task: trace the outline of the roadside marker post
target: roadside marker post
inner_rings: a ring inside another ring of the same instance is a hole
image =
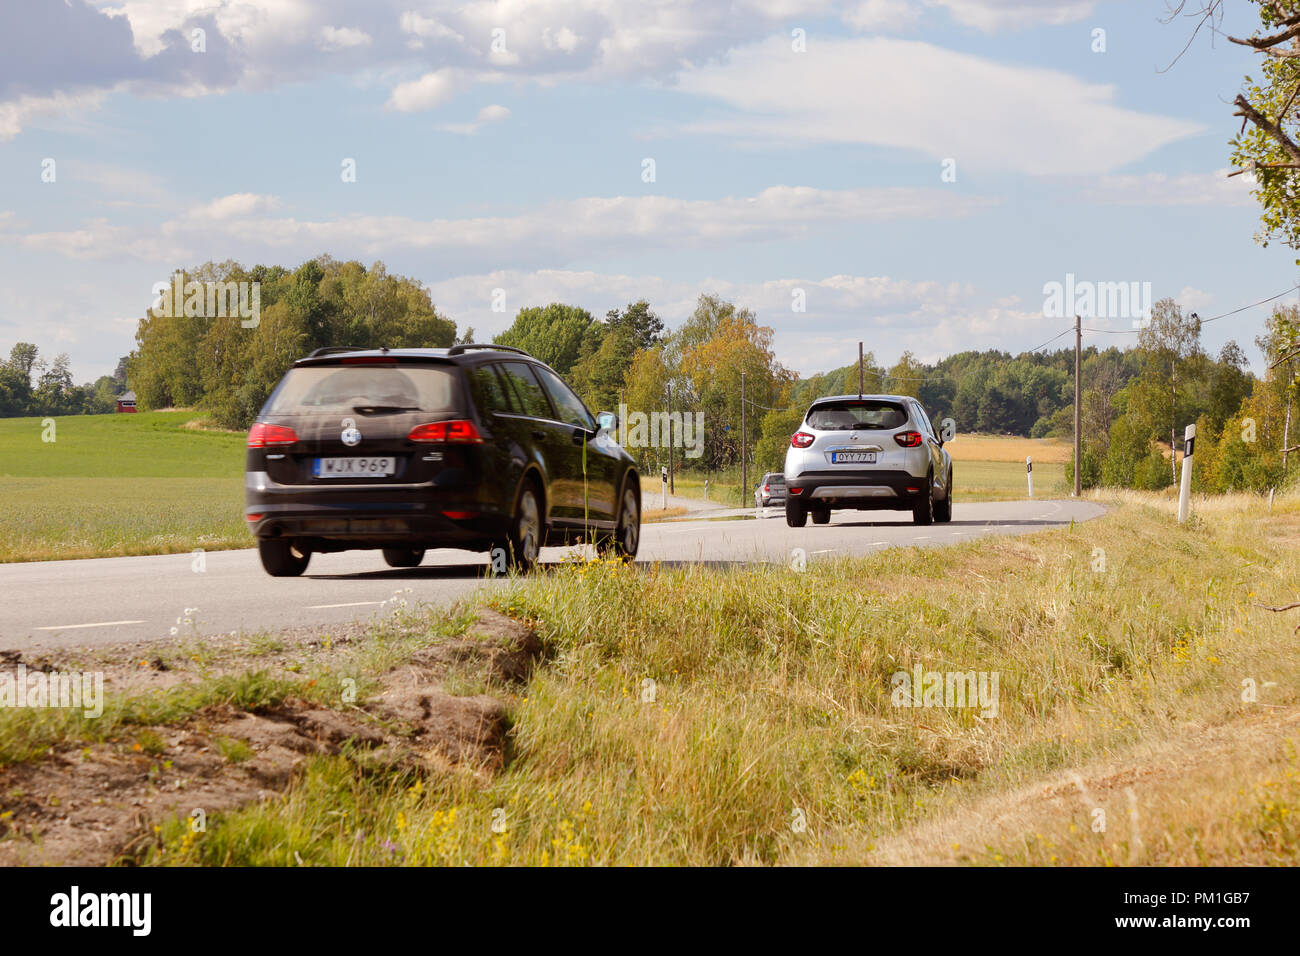
[[[1185,434],[1184,455],[1182,465],[1178,512],[1178,522],[1183,522],[1188,518],[1190,507],[1190,493],[1196,424],[1186,425]]]
[[[1034,495],[1033,488],[1032,457],[1027,455],[1026,462],[1028,493],[1028,497],[1032,499]]]
[[[662,509],[667,510],[667,501],[666,503],[668,484],[668,471],[667,467],[661,466],[661,481]]]

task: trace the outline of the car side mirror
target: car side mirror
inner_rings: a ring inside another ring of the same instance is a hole
[[[596,417],[598,428],[605,431],[616,431],[618,426],[618,417],[614,412],[602,411]]]

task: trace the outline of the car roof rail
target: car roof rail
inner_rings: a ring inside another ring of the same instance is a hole
[[[306,358],[312,358],[335,353],[346,352],[365,351],[362,347],[344,346],[328,346],[315,349]]]
[[[532,358],[531,354],[522,349],[514,347],[489,343],[463,343],[454,345],[446,352],[450,356],[459,355],[470,350],[493,350],[517,353],[527,357]]]

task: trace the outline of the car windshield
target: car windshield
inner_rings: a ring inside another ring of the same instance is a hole
[[[869,429],[892,429],[900,427],[907,423],[907,413],[901,405],[890,401],[866,399],[852,399],[820,403],[809,411],[806,421],[809,427],[822,431]]]
[[[396,411],[446,412],[455,409],[454,373],[450,369],[433,366],[370,365],[366,366],[314,366],[291,369],[268,403],[264,414],[299,414],[328,409],[378,413]]]

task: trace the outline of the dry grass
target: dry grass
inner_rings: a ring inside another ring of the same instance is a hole
[[[1295,855],[1296,765],[1287,748],[1300,702],[1294,616],[1267,613],[1254,605],[1294,600],[1300,575],[1300,501],[1281,497],[1270,516],[1258,497],[1198,500],[1196,520],[1179,526],[1169,498],[1129,493],[1099,496],[1115,507],[1107,517],[1069,528],[940,549],[895,549],[864,559],[811,562],[803,574],[778,565],[730,569],[626,567],[614,562],[576,564],[526,579],[493,603],[538,627],[553,656],[511,700],[511,762],[491,781],[453,772],[399,785],[338,757],[317,763],[286,798],[223,817],[174,861],[256,863],[282,859],[287,845],[307,863],[738,864],[899,863],[909,845],[925,860],[976,863],[1282,862]],[[959,706],[899,707],[891,676],[917,666],[929,671],[984,671],[1000,675],[996,717]],[[1097,807],[1108,815],[1104,834],[1090,828]],[[365,832],[370,850],[355,850],[354,830]],[[1256,698],[1242,700],[1246,679],[1254,681]]]
[[[688,514],[688,509],[681,507],[672,507],[665,509],[648,509],[642,513],[642,523],[651,523],[681,516]]]
[[[944,446],[955,462],[1016,462],[1023,465],[1027,456],[1031,456],[1036,464],[1063,464],[1069,462],[1073,456],[1071,443],[1058,439],[1034,439],[1011,436],[1000,436],[969,434],[959,434]]]

